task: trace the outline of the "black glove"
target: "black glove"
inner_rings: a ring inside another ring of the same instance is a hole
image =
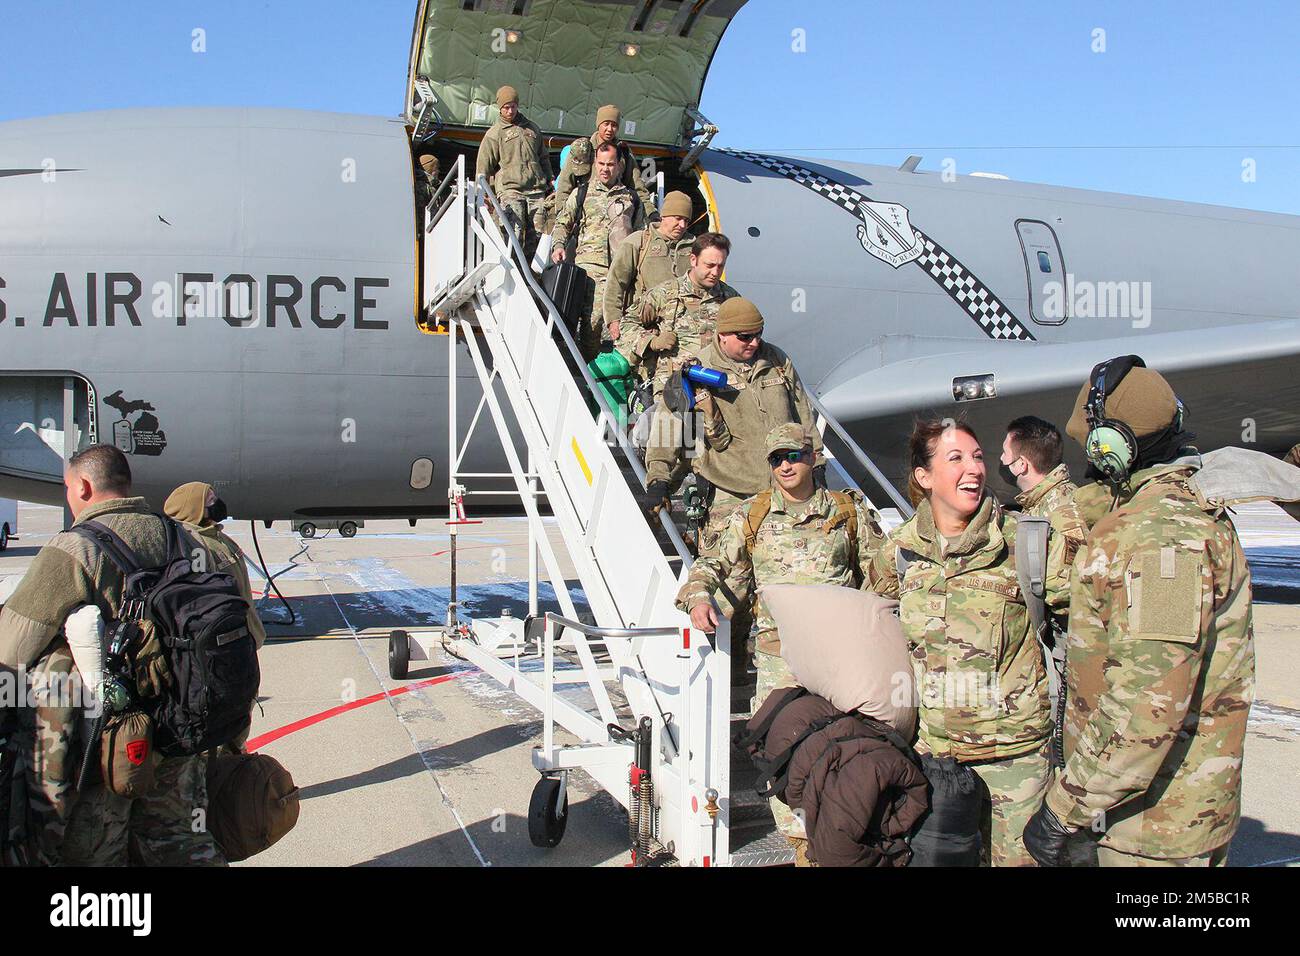
[[[1028,822],[1023,834],[1023,841],[1031,856],[1043,867],[1063,867],[1095,865],[1095,844],[1088,832],[1067,829],[1045,802]]]
[[[681,369],[672,373],[668,378],[662,393],[662,400],[665,406],[669,411],[679,414],[683,414],[692,410],[692,402],[688,399]]]
[[[638,503],[647,516],[652,518],[656,516],[660,509],[669,505],[670,489],[669,482],[662,480],[651,481],[639,497]]]

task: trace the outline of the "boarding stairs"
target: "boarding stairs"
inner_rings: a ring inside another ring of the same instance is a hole
[[[724,618],[714,635],[699,633],[673,602],[692,560],[680,530],[667,510],[650,522],[635,499],[646,477],[619,410],[610,408],[581,359],[574,338],[532,272],[486,180],[467,180],[462,157],[434,193],[425,216],[423,301],[426,316],[445,331],[449,357],[449,527],[452,537],[453,599],[437,643],[483,670],[543,713],[543,743],[532,754],[540,778],[529,809],[529,837],[540,846],[557,845],[567,822],[568,773],[582,768],[628,810],[634,862],[709,866],[773,864],[793,859],[788,843],[775,832],[769,809],[752,791],[753,771],[730,744],[731,733],[746,713],[752,688],[733,688],[731,634]],[[475,494],[508,495],[521,500],[529,527],[529,615],[462,621],[456,612],[455,538]],[[509,473],[472,473],[461,468],[470,439],[486,410],[509,464]],[[591,613],[580,615],[542,517],[541,500],[548,506]],[[458,406],[458,362],[467,354],[482,390],[467,429]],[[824,436],[833,433],[884,488],[893,488],[814,398]],[[538,614],[537,585],[543,570],[554,590],[560,613]],[[411,634],[409,656],[429,656],[436,638]],[[831,465],[847,485],[857,486],[832,455]],[[557,740],[557,724],[579,741],[565,744]]]

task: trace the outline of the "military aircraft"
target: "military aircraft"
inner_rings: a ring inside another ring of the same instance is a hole
[[[478,142],[495,117],[494,90],[509,82],[554,151],[592,130],[597,107],[611,101],[623,107],[621,134],[662,188],[687,190],[696,202],[696,229],[723,230],[734,244],[726,278],[765,311],[768,339],[791,352],[803,377],[891,477],[903,475],[902,444],[914,413],[964,414],[996,449],[1004,422],[1030,411],[1062,422],[1087,371],[1102,358],[1135,351],[1168,376],[1186,401],[1203,449],[1233,443],[1281,453],[1300,438],[1300,306],[1288,279],[1300,257],[1300,218],[920,170],[916,158],[894,168],[709,149],[716,128],[697,108],[713,52],[745,0],[418,0],[403,113],[396,119],[275,109],[132,109],[0,123],[0,495],[57,504],[63,457],[94,441],[112,442],[130,455],[139,490],[157,501],[183,480],[204,479],[218,487],[235,515],[260,519],[412,518],[446,513],[448,352],[445,335],[424,313],[429,256],[414,190],[415,156],[431,150],[447,169],[463,154],[471,171]],[[486,436],[467,451],[486,471],[503,468],[500,447]],[[463,388],[479,388],[466,360]],[[458,418],[469,419],[475,403],[462,400]]]

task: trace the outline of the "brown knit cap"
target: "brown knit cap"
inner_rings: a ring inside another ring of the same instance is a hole
[[[693,205],[691,199],[686,193],[679,191],[673,191],[666,194],[660,212],[661,216],[674,216],[691,219],[693,215]]]
[[[733,297],[723,302],[719,309],[717,321],[717,333],[728,334],[752,332],[762,332],[765,320],[755,305],[748,300],[740,297]]]
[[[621,110],[615,105],[610,104],[600,107],[597,112],[596,121],[597,127],[601,122],[612,121],[618,125],[621,120]]]
[[[517,90],[513,87],[508,85],[504,85],[497,90],[496,97],[496,103],[498,107],[503,106],[512,102],[518,103],[519,98]]]
[[[1161,432],[1172,423],[1177,413],[1177,400],[1172,388],[1160,373],[1150,368],[1133,367],[1106,399],[1105,406],[1106,417],[1124,422],[1134,433],[1135,437],[1142,438]],[[1090,387],[1086,381],[1076,399],[1074,409],[1066,428],[1067,433],[1082,445],[1086,440],[1089,430],[1085,410]]]

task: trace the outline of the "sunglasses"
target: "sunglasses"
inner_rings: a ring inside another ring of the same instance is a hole
[[[767,456],[770,468],[775,468],[783,463],[788,462],[792,464],[806,460],[811,453],[810,449],[805,449],[801,450],[787,450],[773,453]]]
[[[761,338],[762,332],[738,332],[736,333],[731,333],[740,341],[744,343],[748,343]]]

